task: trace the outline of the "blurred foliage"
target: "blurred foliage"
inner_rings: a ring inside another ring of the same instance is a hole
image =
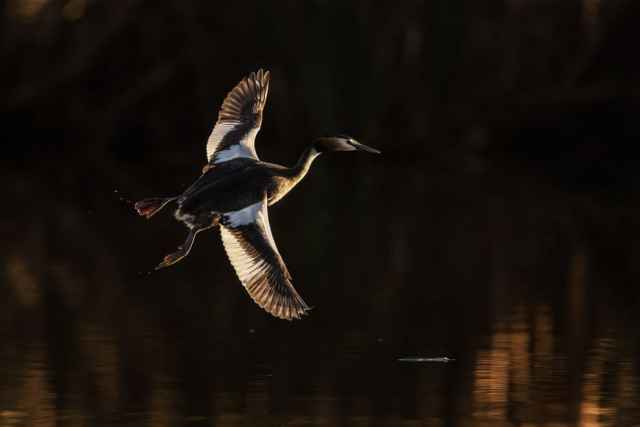
[[[445,160],[449,168],[483,170],[482,155],[491,150],[519,154],[577,184],[592,173],[609,187],[636,181],[637,175],[624,161],[640,133],[633,118],[638,112],[640,59],[630,50],[639,33],[640,4],[629,0],[404,1],[390,7],[369,1],[295,1],[243,3],[202,1],[153,3],[140,0],[122,0],[115,8],[111,2],[92,0],[7,0],[3,9],[0,54],[3,66],[0,105],[6,135],[14,135],[5,159],[29,164],[54,161],[77,167],[88,159],[97,174],[124,179],[121,162],[141,164],[183,174],[187,163],[202,162],[203,145],[225,93],[243,76],[261,66],[273,70],[272,90],[258,149],[265,157],[290,163],[311,137],[332,132],[347,132],[385,151],[385,159],[421,169]]]

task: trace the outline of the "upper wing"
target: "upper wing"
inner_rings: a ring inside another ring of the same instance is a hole
[[[300,318],[309,308],[291,284],[291,277],[278,251],[270,229],[267,212],[267,201],[266,196],[262,201],[241,210],[225,214],[222,221],[221,232],[222,241],[229,259],[238,277],[251,297],[257,304],[268,312],[277,317],[288,320]]]
[[[220,109],[217,122],[209,137],[206,148],[208,163],[213,164],[218,163],[238,157],[246,157],[258,159],[254,145],[255,138],[260,128],[262,120],[262,114],[266,101],[268,92],[270,73],[261,69],[256,73],[252,73],[235,86],[227,95]]]

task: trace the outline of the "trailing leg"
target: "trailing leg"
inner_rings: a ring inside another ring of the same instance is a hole
[[[165,256],[163,260],[155,269],[158,270],[167,267],[176,263],[188,255],[195,240],[196,234],[202,230],[196,229],[191,229],[183,245],[179,246],[177,251]]]
[[[136,202],[134,206],[138,214],[148,219],[160,210],[169,203],[177,199],[177,197],[166,197],[164,198],[150,198],[146,199]]]
[[[212,219],[208,220],[206,225],[202,225],[198,227],[193,227],[190,231],[183,245],[179,246],[177,251],[164,257],[163,261],[154,269],[158,270],[167,267],[176,263],[188,255],[192,247],[198,233],[218,225],[219,216],[215,215]]]

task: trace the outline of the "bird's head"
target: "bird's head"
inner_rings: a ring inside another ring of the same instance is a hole
[[[380,151],[360,143],[348,136],[341,136],[317,138],[313,144],[313,148],[319,153],[338,151],[363,151],[371,153],[380,154]]]

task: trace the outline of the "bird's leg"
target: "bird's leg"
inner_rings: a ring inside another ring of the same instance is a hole
[[[209,220],[207,225],[192,228],[189,233],[184,243],[180,246],[179,246],[177,251],[165,256],[163,260],[155,269],[158,270],[174,264],[181,260],[188,255],[192,247],[198,233],[218,225],[218,215]]]
[[[167,267],[176,263],[183,258],[187,256],[195,240],[196,235],[201,230],[197,229],[191,229],[183,245],[179,246],[177,251],[172,253],[165,256],[163,260],[155,269],[158,270]]]

